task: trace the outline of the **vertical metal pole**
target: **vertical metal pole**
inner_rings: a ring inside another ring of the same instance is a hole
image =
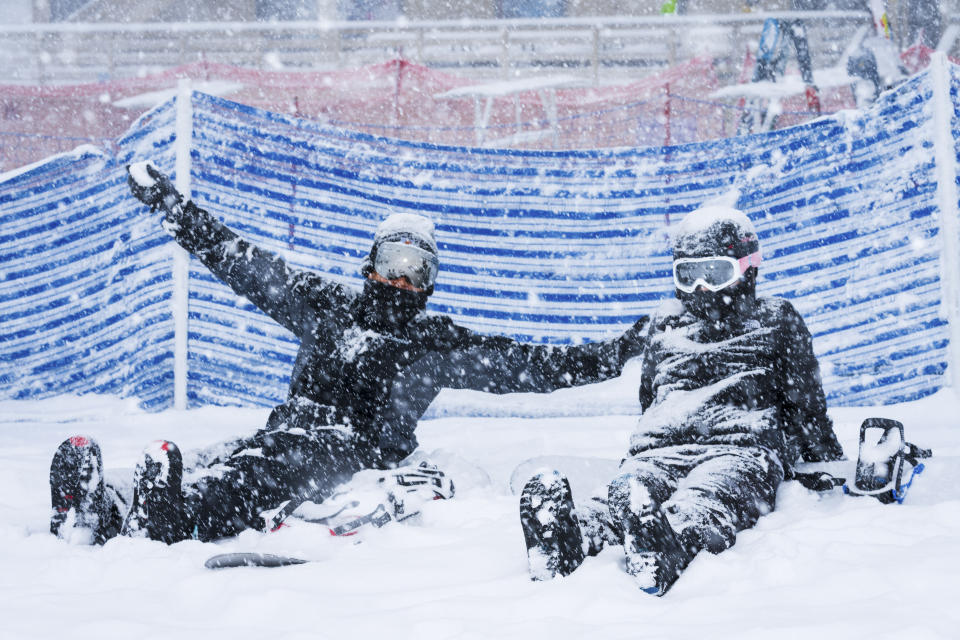
[[[482,110],[480,102],[481,97],[478,95],[473,96],[474,108],[475,138],[475,143],[477,147],[482,146],[484,135],[484,129],[485,125],[483,121]]]
[[[129,37],[125,35],[117,34],[112,37],[105,35],[104,40],[110,43],[107,47],[107,54],[108,76],[108,80],[112,82],[116,79],[116,67],[117,63],[116,59],[117,55],[118,39]]]
[[[593,83],[595,87],[599,87],[600,83],[600,37],[601,35],[599,26],[594,26],[592,30],[593,50],[592,61],[591,59],[593,70]]]
[[[668,49],[669,55],[669,66],[673,67],[677,65],[678,50],[678,33],[676,29],[671,28],[669,32],[669,45]]]
[[[174,323],[174,408],[180,410],[187,408],[188,301],[189,277],[189,254],[173,242],[171,255],[173,292],[172,301],[172,311]],[[187,201],[191,198],[191,163],[190,152],[192,145],[192,92],[189,79],[181,79],[178,84],[175,127],[175,186]]]
[[[941,260],[941,315],[948,321],[950,338],[948,352],[947,384],[959,392],[957,384],[960,379],[960,297],[960,222],[958,216],[957,166],[952,129],[954,106],[950,96],[950,70],[946,55],[940,51],[931,57],[930,74],[933,87],[933,109],[932,130],[936,167],[937,199],[940,216]]]
[[[510,48],[509,31],[507,28],[503,28],[500,33],[501,43],[501,55],[500,59],[501,73],[503,79],[510,79],[511,75],[510,62]]]
[[[672,141],[671,134],[671,107],[670,84],[666,82],[665,87],[664,120],[665,129],[664,142],[664,146],[670,146]]]
[[[394,96],[393,125],[399,128],[401,117],[401,108],[400,101],[402,86],[402,76],[405,62],[402,55],[394,60],[397,68],[396,70]],[[399,130],[395,129],[393,135],[399,135]]]

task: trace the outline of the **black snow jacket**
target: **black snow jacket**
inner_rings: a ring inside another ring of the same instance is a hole
[[[813,353],[811,336],[801,317],[787,300],[776,298],[757,298],[745,315],[732,316],[721,323],[705,321],[685,311],[678,300],[665,302],[649,324],[643,361],[643,375],[639,394],[643,413],[631,441],[631,455],[657,447],[690,444],[716,444],[765,447],[778,453],[787,469],[800,458],[808,462],[840,459],[843,453],[828,416],[818,363]]]
[[[642,318],[618,339],[565,347],[522,344],[501,336],[485,336],[455,324],[447,317],[420,313],[405,323],[379,322],[368,312],[378,287],[387,287],[367,280],[363,292],[338,284],[309,271],[292,269],[278,256],[251,245],[205,211],[188,202],[181,215],[169,214],[165,226],[175,239],[237,293],[245,297],[301,340],[291,377],[287,406],[311,405],[319,426],[346,425],[371,449],[373,464],[394,464],[417,448],[413,429],[441,388],[464,388],[496,393],[541,392],[604,380],[619,375],[625,362],[642,351],[641,335],[648,318]]]

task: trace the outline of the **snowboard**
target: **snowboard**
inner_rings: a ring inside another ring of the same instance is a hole
[[[265,567],[270,568],[301,564],[306,564],[308,560],[287,556],[247,552],[236,552],[215,555],[207,559],[204,566],[209,569],[217,569],[241,567]]]
[[[512,495],[520,495],[527,481],[540,471],[557,471],[567,478],[574,497],[584,500],[595,494],[606,495],[608,485],[618,474],[620,459],[597,457],[562,455],[544,455],[523,460],[512,471],[510,479],[510,487]]]

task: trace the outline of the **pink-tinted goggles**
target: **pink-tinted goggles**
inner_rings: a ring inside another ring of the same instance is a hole
[[[700,285],[713,292],[719,291],[733,284],[739,280],[749,267],[761,265],[762,254],[758,251],[739,259],[727,256],[719,256],[699,258],[681,258],[673,261],[673,274],[675,285],[681,292],[692,293]]]

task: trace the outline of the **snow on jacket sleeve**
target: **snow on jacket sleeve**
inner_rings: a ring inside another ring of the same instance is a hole
[[[802,318],[789,302],[782,301],[781,336],[780,360],[779,364],[781,419],[788,451],[797,451],[805,462],[837,460],[843,456],[843,451],[834,432],[831,420],[827,414],[827,404],[822,386],[819,365],[813,351],[811,335]]]
[[[164,226],[182,247],[198,258],[212,273],[276,321],[299,337],[311,326],[318,310],[331,309],[344,305],[347,299],[342,287],[308,271],[291,269],[279,255],[258,248],[242,238],[204,210],[189,201],[180,215],[169,214]]]
[[[525,392],[548,392],[556,389],[598,382],[618,376],[627,360],[642,353],[647,317],[642,317],[633,326],[620,336],[606,341],[569,346],[524,344],[503,336],[486,336],[454,325],[460,336],[458,341],[462,346],[450,352],[447,363],[447,374],[442,386],[453,388],[464,388],[496,393]]]

